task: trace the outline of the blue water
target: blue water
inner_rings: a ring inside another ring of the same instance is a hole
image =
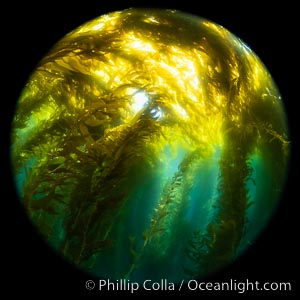
[[[185,276],[184,269],[186,261],[187,246],[195,230],[205,233],[208,225],[215,221],[215,217],[218,213],[218,201],[219,197],[218,186],[220,178],[219,162],[222,154],[220,148],[216,148],[209,158],[200,158],[188,172],[181,177],[180,172],[180,166],[188,152],[184,149],[179,147],[175,153],[170,147],[166,147],[163,151],[161,160],[156,162],[155,167],[136,166],[129,170],[127,185],[129,193],[123,208],[112,212],[112,226],[108,236],[113,242],[113,247],[104,249],[96,256],[92,257],[91,261],[95,261],[94,273],[101,277],[121,279],[125,277],[133,262],[133,257],[130,253],[130,239],[135,240],[133,250],[141,257],[136,261],[137,267],[131,274],[130,279],[140,281],[150,278],[154,280],[165,278],[175,282],[179,281]],[[254,153],[249,159],[253,172],[247,183],[247,188],[249,192],[249,207],[246,212],[246,229],[238,250],[240,254],[254,241],[266,224],[274,207],[274,194],[271,167],[260,153]],[[168,205],[167,209],[170,213],[161,224],[167,226],[160,235],[156,235],[145,245],[144,233],[151,227],[151,219],[157,218],[155,210],[161,202],[165,193],[177,177],[180,183],[176,186],[175,197]],[[48,239],[49,243],[57,249],[61,246],[65,237],[64,220],[63,216],[56,219],[45,213],[42,219],[52,227],[53,234]],[[32,170],[37,162],[36,158],[30,158],[25,166],[16,176],[16,185],[21,196],[25,185],[33,174]],[[44,195],[38,192],[33,197],[37,200]],[[70,197],[70,190],[65,190],[66,197]],[[64,215],[69,215],[67,210]]]
[[[22,196],[21,199],[23,199],[24,195],[23,196],[24,190],[24,186],[30,179],[30,178],[33,174],[32,175],[33,172],[32,171],[37,161],[36,157],[30,157],[32,158],[28,159],[27,163],[22,169],[21,167],[19,172],[15,174],[15,182],[18,193]]]
[[[137,252],[143,251],[142,257],[137,264],[141,265],[132,273],[131,280],[143,280],[149,278],[158,279],[166,277],[176,281],[183,278],[183,259],[186,255],[186,246],[192,234],[196,230],[204,230],[215,214],[216,210],[217,190],[219,170],[218,164],[221,154],[220,149],[216,149],[214,155],[207,160],[199,159],[199,165],[193,172],[193,183],[188,194],[184,195],[188,200],[187,204],[182,206],[183,211],[178,214],[176,220],[169,219],[169,227],[162,242],[166,239],[170,239],[170,248],[164,249],[169,253],[167,258],[162,261],[158,253],[157,258],[151,243],[142,250],[144,242],[143,235],[144,231],[150,228],[150,219],[155,217],[154,209],[158,206],[165,185],[171,182],[173,177],[179,170],[179,166],[187,153],[184,149],[180,149],[174,156],[169,148],[165,148],[164,153],[168,159],[168,165],[165,161],[158,165],[156,170],[149,170],[136,180],[126,207],[123,211],[123,215],[119,220],[119,224],[112,234],[118,237],[112,254],[111,250],[103,253],[97,263],[98,275],[120,278],[120,274],[125,275],[131,264],[130,255],[127,250],[129,245],[129,237],[134,237]],[[168,209],[177,209],[172,202]],[[181,193],[182,189],[179,186],[177,193]],[[113,257],[114,264],[109,263]],[[174,248],[174,242],[174,238],[176,239]]]

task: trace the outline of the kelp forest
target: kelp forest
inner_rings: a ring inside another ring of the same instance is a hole
[[[68,34],[52,48],[32,73],[19,98],[12,127],[12,141],[11,156],[17,190],[28,215],[37,230],[55,251],[81,270],[99,277],[137,280],[166,278],[175,282],[185,278],[200,278],[227,266],[253,243],[272,215],[279,201],[285,179],[289,154],[289,137],[283,104],[279,92],[265,66],[246,44],[222,27],[204,19],[171,10],[154,10],[130,9],[102,16],[85,24]]]

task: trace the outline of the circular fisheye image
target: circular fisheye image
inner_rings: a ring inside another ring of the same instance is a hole
[[[264,229],[277,207],[285,181],[289,156],[289,137],[286,116],[280,93],[265,66],[250,48],[240,39],[221,26],[202,18],[174,10],[128,9],[101,16],[79,27],[61,39],[40,62],[29,78],[19,98],[13,120],[11,136],[11,162],[19,198],[36,229],[56,252],[81,270],[99,278],[124,279],[139,282],[164,278],[176,284],[184,278],[202,278],[227,266],[243,253]]]

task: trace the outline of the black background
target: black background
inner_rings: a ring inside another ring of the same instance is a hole
[[[23,4],[11,3],[2,9],[3,29],[5,38],[1,46],[4,51],[3,60],[7,66],[3,88],[5,96],[2,100],[1,118],[4,122],[1,129],[4,133],[4,153],[0,156],[4,166],[1,171],[4,197],[0,201],[10,206],[2,210],[3,232],[3,243],[1,243],[3,270],[5,279],[2,285],[3,292],[20,293],[26,296],[44,297],[49,295],[64,296],[91,296],[100,297],[105,294],[97,290],[89,291],[85,290],[85,280],[92,279],[90,275],[81,273],[55,254],[39,236],[28,220],[25,213],[16,196],[10,169],[9,152],[9,136],[11,120],[16,102],[25,83],[39,61],[57,41],[70,31],[82,24],[102,14],[131,7],[153,7],[174,8],[201,16],[222,25],[245,41],[264,63],[272,75],[280,90],[288,114],[292,145],[292,155],[289,175],[280,206],[269,225],[255,243],[243,256],[230,266],[204,281],[227,281],[231,279],[239,280],[292,282],[293,294],[297,288],[296,274],[298,267],[298,259],[296,242],[299,236],[296,204],[299,199],[297,185],[297,169],[299,160],[296,155],[299,151],[299,137],[296,127],[296,118],[299,83],[297,84],[299,52],[295,43],[299,35],[296,31],[297,21],[295,17],[296,8],[285,3],[278,5],[274,4],[264,7],[251,1],[241,1],[237,4],[224,3],[220,5],[214,1],[182,1],[181,5],[168,1],[160,1],[158,5],[152,1],[127,1],[40,1],[35,4],[27,1]],[[201,297],[205,295],[223,295],[223,293],[206,293],[199,291],[190,292],[190,296]],[[279,292],[261,292],[260,295],[279,295]],[[286,296],[291,296],[292,292],[282,292]]]

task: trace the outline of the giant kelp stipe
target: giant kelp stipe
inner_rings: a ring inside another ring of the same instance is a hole
[[[18,192],[30,218],[44,237],[55,250],[78,267],[97,276],[115,279],[123,278],[137,280],[167,278],[175,282],[185,278],[196,278],[205,276],[228,264],[244,251],[263,229],[277,205],[284,181],[289,153],[289,141],[284,109],[280,95],[269,73],[255,54],[240,40],[222,27],[206,20],[171,10],[150,10],[130,9],[103,16],[85,24],[64,37],[45,57],[32,74],[20,97],[13,123],[12,136],[12,160]]]

